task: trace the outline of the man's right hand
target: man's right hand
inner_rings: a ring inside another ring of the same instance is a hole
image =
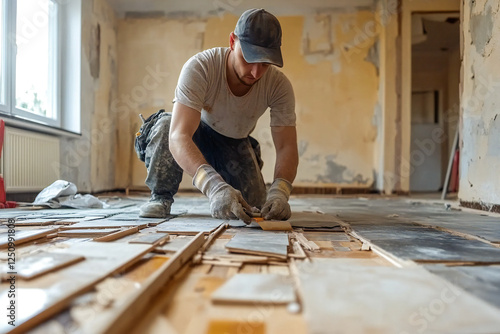
[[[193,184],[209,198],[211,213],[214,218],[225,219],[240,219],[248,224],[251,222],[251,218],[245,212],[245,208],[248,212],[252,212],[252,208],[248,204],[243,198],[240,191],[235,189],[225,182],[221,176],[209,165],[204,164],[199,167],[193,178]]]
[[[251,208],[242,197],[241,192],[235,189],[227,183],[210,197],[210,205],[211,213],[214,218],[225,219],[240,219],[249,224],[252,218],[245,213],[244,208],[251,211]]]

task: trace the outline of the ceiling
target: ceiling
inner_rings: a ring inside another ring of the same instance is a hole
[[[422,25],[423,31],[421,32],[422,42],[413,45],[412,50],[418,52],[435,52],[440,51],[445,52],[456,49],[460,46],[460,30],[459,13],[445,13],[441,14],[427,14],[418,16],[414,15],[412,20],[422,20]],[[414,34],[413,40],[416,39]]]
[[[252,8],[263,8],[276,15],[282,16],[315,13],[321,10],[360,7],[368,7],[372,8],[374,4],[374,0],[310,0],[306,1],[302,0],[257,0],[251,1],[237,0],[193,0],[189,1],[169,0],[107,0],[119,17],[132,16],[162,16],[185,17],[213,15],[221,15],[227,13],[231,13],[238,16],[247,9]]]

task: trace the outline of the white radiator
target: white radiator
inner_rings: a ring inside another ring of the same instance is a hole
[[[52,183],[60,178],[60,141],[58,137],[21,130],[19,129],[6,127],[5,132],[4,143],[2,151],[1,170],[4,179],[6,192],[25,192],[40,191]]]

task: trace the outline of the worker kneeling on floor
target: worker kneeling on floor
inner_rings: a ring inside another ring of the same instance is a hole
[[[223,219],[241,219],[249,224],[251,218],[249,212],[260,212],[265,219],[284,220],[290,218],[291,212],[288,201],[298,164],[295,105],[292,85],[285,75],[275,67],[283,67],[281,48],[281,26],[276,17],[263,9],[251,9],[244,12],[239,19],[233,32],[229,33],[229,47],[219,47],[206,50],[195,55],[186,62],[181,71],[176,89],[172,114],[161,110],[146,120],[137,135],[135,145],[138,156],[146,165],[148,172],[145,184],[151,189],[151,199],[141,207],[140,217],[164,217],[169,214],[184,171],[193,177],[193,184],[209,198],[212,217]],[[261,170],[263,165],[259,143],[250,135],[259,119],[270,107],[270,123],[276,154],[274,181],[267,192]]]

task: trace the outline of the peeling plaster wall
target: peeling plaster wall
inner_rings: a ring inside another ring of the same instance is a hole
[[[290,79],[295,90],[300,163],[295,186],[326,186],[337,185],[371,187],[374,182],[374,162],[375,142],[377,137],[376,110],[381,109],[378,105],[378,45],[379,27],[374,20],[375,14],[370,11],[324,11],[316,15],[278,17],[282,25],[284,66],[282,70]],[[189,20],[172,18],[124,19],[119,21],[118,37],[119,51],[119,98],[131,92],[147,73],[146,66],[158,66],[171,75],[156,89],[147,92],[144,97],[129,113],[129,117],[119,117],[119,152],[117,167],[117,187],[124,186],[127,173],[125,166],[132,162],[132,186],[137,187],[143,185],[146,174],[145,168],[131,149],[134,134],[139,127],[138,113],[142,113],[145,117],[161,107],[170,110],[177,77],[184,62],[198,51],[217,46],[228,46],[229,34],[234,28],[238,17],[227,13],[222,17]],[[267,112],[260,120],[253,134],[261,144],[264,163],[264,177],[267,182],[272,182],[275,156],[269,125],[269,116]],[[180,186],[190,186],[190,179]]]
[[[374,22],[374,13],[364,11],[356,13],[334,13],[330,15],[332,45],[333,53],[322,56],[315,49],[304,51],[305,62],[297,67],[290,69],[290,76],[296,80],[299,129],[301,145],[307,147],[302,151],[301,162],[298,177],[298,182],[326,183],[371,186],[373,182],[373,153],[377,132],[373,120],[377,102],[378,77],[377,58],[372,55],[377,54],[376,43],[378,39],[377,25],[369,25]],[[306,17],[303,31],[304,37],[314,41],[317,35],[317,18]],[[310,71],[303,73],[301,67],[309,67]]]
[[[500,72],[498,60],[500,56],[500,3],[496,1],[481,0],[471,1],[464,1],[463,21],[464,31],[463,80],[462,100],[461,139],[460,182],[459,197],[461,201],[478,203],[487,206],[500,204],[500,180],[499,175],[500,163]]]
[[[315,185],[341,184],[345,185],[370,187],[374,181],[373,173],[374,165],[373,156],[377,130],[373,120],[377,104],[378,75],[377,58],[372,55],[377,54],[378,26],[374,24],[374,14],[367,11],[349,13],[334,13],[295,19],[288,24],[288,28],[302,29],[302,46],[296,37],[284,44],[285,58],[291,58],[295,64],[284,70],[294,85],[296,92],[299,140],[301,159],[296,184]],[[300,30],[289,35],[290,37],[300,36]],[[330,39],[330,50],[326,49],[327,39]]]

